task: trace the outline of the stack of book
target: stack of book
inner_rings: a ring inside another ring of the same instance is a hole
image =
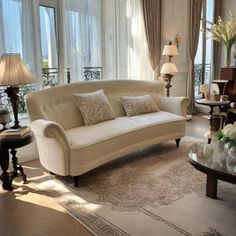
[[[5,130],[0,133],[0,137],[18,138],[22,138],[29,134],[30,132],[30,128],[27,126],[23,126],[25,127],[20,127],[16,129],[9,129]]]

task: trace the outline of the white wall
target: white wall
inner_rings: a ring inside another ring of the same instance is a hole
[[[179,55],[173,57],[173,61],[176,65],[179,71],[172,79],[172,87],[170,91],[171,96],[186,96],[186,88],[188,74],[187,55],[187,26],[188,21],[187,16],[187,0],[166,0],[162,2],[162,48],[171,41],[175,44],[174,39],[177,33],[179,34],[180,38],[180,45],[178,49]],[[162,64],[168,59],[162,56]]]

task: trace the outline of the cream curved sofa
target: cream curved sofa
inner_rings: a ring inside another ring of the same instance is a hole
[[[46,169],[53,173],[64,176],[75,176],[75,185],[77,185],[78,176],[110,161],[129,153],[140,150],[152,145],[169,140],[175,139],[178,147],[178,141],[185,135],[186,110],[188,99],[181,97],[165,97],[164,84],[158,81],[116,80],[103,80],[99,81],[87,81],[58,86],[29,94],[26,97],[26,103],[27,109],[31,122],[31,127],[36,139],[40,162]],[[82,116],[73,98],[72,93],[85,93],[94,91],[99,89],[103,89],[117,118],[113,120],[106,121],[85,127]],[[152,113],[148,113],[131,117],[127,117],[120,101],[119,96],[129,96],[144,95],[149,94],[153,99],[161,111]]]

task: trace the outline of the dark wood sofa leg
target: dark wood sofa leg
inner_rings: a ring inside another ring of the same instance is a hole
[[[80,176],[74,176],[74,186],[77,187],[79,186],[79,180]]]
[[[182,139],[175,139],[176,143],[176,147],[179,147],[180,141]]]

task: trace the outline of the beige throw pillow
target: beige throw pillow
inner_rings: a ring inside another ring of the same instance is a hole
[[[153,100],[150,95],[145,95],[141,96],[136,96],[132,97],[128,96],[121,96],[120,99],[123,105],[126,112],[127,116],[133,116],[145,113],[147,113],[156,112],[160,110],[157,107],[157,106]]]
[[[115,115],[112,109],[106,96],[105,95],[103,90],[97,90],[97,91],[89,93],[77,94],[73,94],[75,98],[75,100],[80,110],[84,120],[85,125],[90,125],[98,123],[106,120],[110,120],[115,118]]]

